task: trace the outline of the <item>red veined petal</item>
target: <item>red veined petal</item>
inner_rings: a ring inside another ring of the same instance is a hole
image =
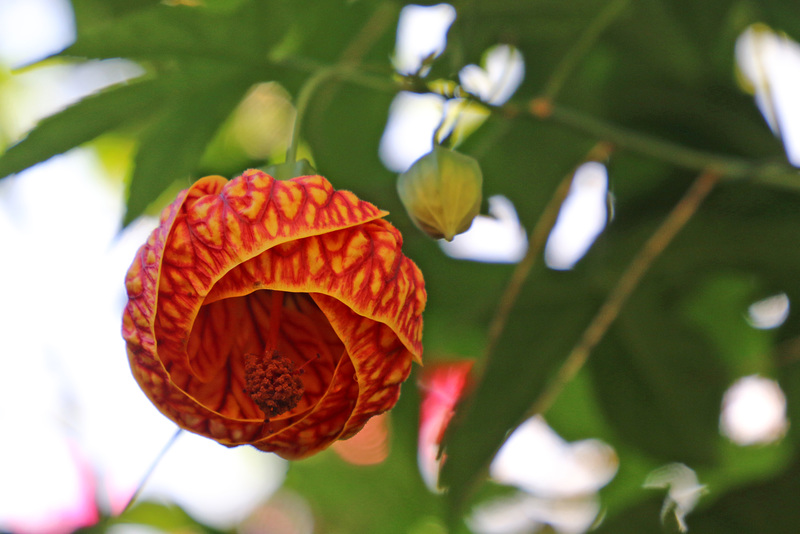
[[[426,297],[421,272],[402,252],[402,236],[382,218],[386,213],[346,191],[337,191],[321,176],[302,177],[282,182],[254,169],[230,181],[214,176],[201,179],[163,211],[160,224],[137,254],[125,280],[129,297],[123,318],[123,331],[134,376],[153,403],[180,426],[230,446],[248,443],[291,459],[306,456],[358,431],[369,418],[392,407],[398,398],[400,383],[409,375],[411,360],[421,362],[421,317]],[[271,354],[275,351],[303,370],[304,393],[296,407],[268,420],[245,390],[244,355]]]

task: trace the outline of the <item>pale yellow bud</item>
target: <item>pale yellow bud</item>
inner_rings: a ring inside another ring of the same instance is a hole
[[[409,170],[399,176],[397,186],[400,198],[413,222],[422,230],[433,238],[443,238],[450,242],[455,235],[466,232],[479,212],[482,198],[482,175],[478,162],[473,158],[440,146],[435,146],[432,151],[415,162]]]

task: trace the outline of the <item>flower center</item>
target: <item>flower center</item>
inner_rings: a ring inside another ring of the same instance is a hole
[[[302,368],[298,369],[291,359],[279,353],[277,349],[280,337],[281,319],[284,301],[284,293],[280,291],[272,291],[269,305],[270,313],[265,351],[262,357],[251,353],[244,354],[245,378],[245,391],[259,408],[265,413],[265,423],[271,418],[285,413],[295,408],[306,390],[300,376],[303,372]]]
[[[245,390],[258,407],[265,413],[266,419],[280,415],[289,411],[296,407],[301,399],[305,389],[302,381],[299,377],[302,373],[302,369],[297,369],[294,363],[287,357],[280,355],[277,351],[268,349],[262,357],[251,353],[245,355]]]

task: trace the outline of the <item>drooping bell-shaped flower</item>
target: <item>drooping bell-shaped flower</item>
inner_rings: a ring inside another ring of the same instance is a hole
[[[260,171],[251,170],[230,181],[218,176],[204,177],[182,193],[162,214],[160,224],[137,253],[125,280],[129,299],[123,315],[123,332],[134,377],[157,408],[183,428],[230,446],[249,444],[291,460],[306,457],[358,432],[368,419],[393,407],[413,361],[421,362],[422,313],[426,300],[423,278],[415,264],[401,253],[402,235],[383,218],[387,213],[345,191],[336,191],[322,176],[304,176],[281,182]]]
[[[400,175],[397,182],[398,194],[412,221],[423,231],[431,237],[438,239],[443,238],[450,242],[455,235],[466,232],[481,209],[483,179],[479,164],[475,159],[447,148],[436,145],[431,152],[420,158],[405,172]]]

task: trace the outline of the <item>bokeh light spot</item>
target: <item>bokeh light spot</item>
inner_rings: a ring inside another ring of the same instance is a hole
[[[550,235],[545,250],[545,262],[551,269],[562,270],[571,269],[586,253],[605,226],[607,218],[608,184],[607,172],[605,166],[596,162],[588,162],[579,167],[575,174],[570,191],[563,204],[556,223]]]
[[[492,263],[515,263],[520,261],[524,256],[527,250],[527,238],[525,230],[521,225],[512,201],[501,195],[496,195],[488,198],[489,208],[489,216],[479,215],[473,220],[472,225],[468,231],[458,235],[450,242],[439,240],[439,245],[448,256],[458,259]]]
[[[785,433],[789,424],[786,416],[787,400],[779,385],[773,380],[755,375],[740,378],[727,390],[723,398],[720,425],[721,432],[735,443],[742,445],[764,444],[773,442],[781,438]]]
[[[440,54],[445,50],[447,33],[456,16],[456,10],[450,5],[445,3],[432,6],[407,5],[401,11],[398,22],[395,56],[393,60],[396,70],[402,74],[412,74],[416,73],[425,74],[425,70],[420,71],[426,58]]]
[[[760,329],[769,329],[776,328],[783,324],[788,316],[790,308],[790,302],[788,297],[784,292],[764,299],[754,303],[748,308],[748,319],[750,324],[754,327]]]

